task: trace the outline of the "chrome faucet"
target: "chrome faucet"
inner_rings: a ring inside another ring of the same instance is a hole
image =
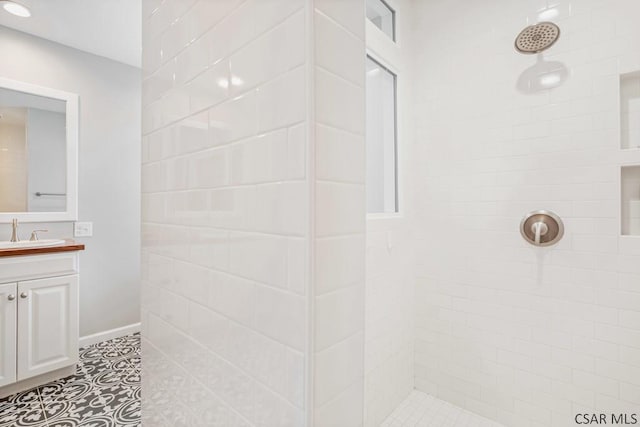
[[[10,241],[13,242],[17,242],[19,241],[18,234],[18,219],[16,218],[15,217],[12,221],[12,233]]]

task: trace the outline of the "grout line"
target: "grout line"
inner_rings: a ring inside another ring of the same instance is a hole
[[[49,427],[48,418],[45,408],[43,399],[40,392],[40,388],[43,386],[39,386],[36,388],[36,392],[38,396],[38,400],[41,408],[44,421],[42,424],[39,424],[35,427]]]
[[[256,137],[265,136],[284,131],[288,131],[292,128],[306,124],[304,120],[266,130],[257,132],[252,135],[229,141],[213,146],[208,146],[189,151],[173,154],[167,156],[156,160],[144,162],[144,165],[150,165],[173,159],[180,157],[187,157],[190,155],[207,151],[211,151],[217,148],[226,147],[236,147],[245,143],[255,141]],[[167,130],[167,126],[162,128],[147,135],[150,136],[154,133],[162,132]],[[206,113],[210,108],[206,108],[194,114],[195,115]],[[184,119],[168,126],[169,127],[179,125]],[[237,186],[252,185],[257,183],[248,183],[246,184],[237,184]],[[258,181],[257,184],[262,184],[271,182]],[[198,189],[184,189],[183,191],[194,191]],[[283,180],[275,180],[272,182],[278,182]],[[296,181],[305,180],[300,178]],[[185,118],[187,119],[193,115],[191,115]]]

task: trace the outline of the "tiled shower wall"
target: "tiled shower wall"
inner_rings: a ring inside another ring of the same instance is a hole
[[[481,2],[432,0],[413,2],[415,53],[415,99],[416,146],[421,174],[416,186],[419,201],[417,299],[416,387],[511,427],[571,426],[578,412],[636,412],[640,403],[640,239],[620,236],[619,168],[622,163],[639,164],[638,152],[619,152],[619,74],[640,69],[640,3],[632,0],[517,1],[500,0]],[[555,248],[538,250],[525,243],[518,232],[519,220],[531,210],[552,209],[564,219],[567,233]],[[517,54],[512,45],[517,34],[527,25],[537,21],[539,15],[560,25],[562,33],[559,42],[539,58]],[[527,79],[546,67],[537,61],[554,62],[552,70],[567,70],[567,80],[555,89],[537,90]]]
[[[143,239],[144,253],[143,320],[145,384],[145,425],[302,425],[304,419],[305,371],[307,348],[307,251],[309,207],[306,174],[306,85],[305,6],[302,0],[272,2],[250,1],[179,1],[145,2],[144,54]]]
[[[414,389],[414,293],[415,282],[413,265],[412,236],[408,226],[409,219],[405,217],[394,220],[367,220],[367,256],[365,346],[365,426],[370,427],[378,427]]]
[[[413,122],[411,113],[412,105],[413,82],[411,66],[412,20],[410,0],[392,0],[387,2],[396,12],[396,39],[395,43],[371,22],[367,22],[366,34],[368,53],[385,65],[392,67],[397,76],[397,101],[398,111],[397,124],[398,140],[399,214],[369,214],[367,221],[366,244],[367,248],[366,259],[365,376],[365,427],[378,427],[414,389],[414,372],[415,262],[412,226],[415,220],[413,162]]]
[[[145,425],[166,426],[354,426],[362,424],[362,365],[364,245],[360,245],[364,229],[364,146],[357,143],[364,127],[362,40],[363,5],[359,1],[309,0],[148,0],[144,2],[143,57],[144,78],[143,111],[143,348]],[[333,174],[332,165],[349,154],[351,179]]]
[[[314,374],[313,395],[313,422],[308,426],[325,427],[341,427],[362,426],[363,418],[365,232],[365,157],[364,134],[365,130],[364,61],[364,2],[359,0],[314,0],[313,5],[314,47],[313,85],[314,89],[312,158],[315,183],[314,189],[313,296],[314,323],[313,328]]]

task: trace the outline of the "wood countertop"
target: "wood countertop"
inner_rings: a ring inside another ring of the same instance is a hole
[[[39,246],[20,248],[8,248],[0,249],[0,257],[10,257],[32,255],[55,253],[63,252],[80,251],[85,250],[85,245],[76,242],[70,239],[65,239],[65,244],[54,246],[47,246],[37,247]]]

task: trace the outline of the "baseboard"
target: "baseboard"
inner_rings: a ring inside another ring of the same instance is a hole
[[[79,346],[80,348],[95,344],[104,341],[132,334],[140,331],[141,327],[141,323],[136,323],[125,326],[105,331],[82,337],[80,337],[79,342]]]

